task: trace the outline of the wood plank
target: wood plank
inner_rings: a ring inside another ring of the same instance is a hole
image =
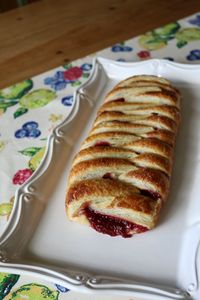
[[[200,10],[200,1],[192,0],[175,0],[171,1],[159,0],[97,0],[89,1],[75,0],[71,1],[65,0],[44,0],[1,14],[0,17],[0,34],[1,38],[0,51],[0,88],[14,83],[70,61],[107,47],[113,44],[133,37],[152,29],[187,16]]]

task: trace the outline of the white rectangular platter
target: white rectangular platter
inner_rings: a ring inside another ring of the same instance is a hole
[[[106,292],[122,294],[126,293],[144,299],[200,299],[200,192],[200,66],[175,64],[166,60],[152,60],[136,63],[126,63],[110,61],[102,58],[97,58],[94,63],[92,75],[86,83],[78,89],[74,96],[75,100],[71,114],[62,124],[57,127],[49,138],[46,154],[39,168],[33,175],[29,181],[18,190],[12,216],[6,229],[0,240],[0,270],[11,273],[30,274],[64,285],[71,289],[87,292]],[[126,239],[119,237],[112,237],[98,233],[92,229],[69,221],[66,216],[65,209],[65,197],[68,175],[73,157],[78,151],[81,143],[87,135],[92,125],[98,108],[109,90],[120,81],[130,76],[139,74],[152,74],[165,77],[182,92],[182,119],[176,148],[174,169],[171,186],[170,198],[164,207],[157,227],[151,231]]]

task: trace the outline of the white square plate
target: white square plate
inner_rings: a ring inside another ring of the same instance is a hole
[[[97,57],[94,64],[92,75],[86,83],[77,90],[73,108],[71,114],[62,124],[57,127],[49,138],[46,153],[41,165],[28,182],[17,191],[15,204],[10,221],[0,241],[0,267],[2,271],[23,274],[34,274],[41,278],[50,280],[80,291],[102,291],[114,293],[129,293],[133,296],[138,296],[148,299],[200,299],[199,277],[200,267],[200,135],[200,66],[178,64],[163,60],[149,60],[144,62],[134,63],[116,62]],[[149,232],[136,235],[129,239],[124,239],[120,237],[112,237],[98,233],[92,229],[69,221],[66,216],[65,209],[65,197],[68,175],[73,157],[92,125],[97,110],[107,93],[118,82],[130,76],[139,74],[152,74],[165,77],[171,81],[182,92],[182,120],[176,148],[174,168],[171,186],[170,198],[164,207],[157,227]]]

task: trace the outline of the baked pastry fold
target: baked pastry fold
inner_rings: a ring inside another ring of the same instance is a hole
[[[66,199],[66,211],[69,219],[93,227],[96,231],[114,236],[120,235],[124,237],[129,237],[136,233],[144,232],[155,227],[158,219],[160,210],[163,204],[167,199],[169,192],[172,169],[175,140],[180,120],[180,92],[166,79],[159,77],[147,75],[140,75],[131,77],[121,82],[108,93],[103,104],[98,111],[97,116],[89,135],[83,143],[79,153],[75,156],[69,178]]]

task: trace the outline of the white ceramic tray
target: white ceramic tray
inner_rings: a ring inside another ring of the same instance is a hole
[[[136,63],[124,63],[111,61],[101,58],[96,58],[92,74],[87,82],[76,91],[74,104],[71,114],[61,125],[57,127],[49,138],[46,154],[39,168],[33,175],[29,181],[18,190],[12,215],[9,223],[0,240],[0,270],[6,272],[33,275],[56,282],[71,289],[88,292],[125,293],[146,299],[200,299],[199,277],[200,271],[200,139],[200,66],[176,64],[168,61],[160,60],[152,60]],[[170,197],[162,212],[158,226],[153,230],[145,233],[136,235],[129,239],[124,239],[120,237],[111,237],[98,233],[92,229],[69,221],[65,213],[65,196],[68,174],[73,156],[78,150],[81,143],[86,136],[95,116],[96,111],[108,91],[119,81],[134,74],[153,74],[166,77],[177,87],[181,90],[183,96],[182,105],[182,121],[176,147],[175,162]]]

